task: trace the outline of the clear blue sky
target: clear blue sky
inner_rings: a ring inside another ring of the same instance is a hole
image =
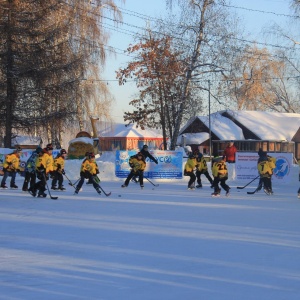
[[[121,53],[129,46],[130,43],[134,43],[133,37],[134,33],[140,31],[139,27],[144,27],[146,23],[145,16],[154,17],[159,17],[166,13],[166,5],[164,0],[153,0],[149,1],[143,0],[126,0],[125,4],[119,5],[122,8],[124,25],[120,25],[117,30],[111,32],[111,38],[108,44],[116,49],[117,56],[112,56],[108,59],[105,72],[103,75],[103,79],[107,80],[112,93],[116,100],[112,113],[113,119],[117,122],[123,122],[123,112],[133,109],[128,104],[133,96],[137,92],[134,83],[127,83],[123,86],[119,86],[115,79],[115,72],[118,68],[126,66],[126,61],[130,61],[131,58]],[[248,35],[249,40],[253,39],[264,43],[265,39],[261,33],[263,28],[274,22],[282,25],[287,23],[291,19],[280,14],[292,15],[289,6],[290,0],[231,0],[232,11],[236,13],[241,20],[242,25],[245,27],[245,31]],[[105,21],[110,26],[112,23]]]

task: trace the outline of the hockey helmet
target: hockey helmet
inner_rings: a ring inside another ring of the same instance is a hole
[[[67,154],[67,151],[65,149],[61,149],[60,154],[62,154],[60,155]]]
[[[51,143],[46,145],[46,150],[48,151],[52,151],[53,149],[53,145]]]

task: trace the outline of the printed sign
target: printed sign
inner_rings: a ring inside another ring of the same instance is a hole
[[[174,151],[168,151],[154,150],[148,152],[158,160],[158,164],[156,164],[148,158],[146,160],[146,168],[144,172],[144,176],[148,178],[153,178],[178,179],[182,179],[182,159],[183,157],[182,152]],[[126,178],[130,172],[131,168],[129,165],[129,158],[133,155],[137,154],[137,151],[122,151],[118,150],[116,153],[115,171],[115,175],[120,178]]]
[[[259,157],[257,153],[241,152],[236,152],[236,161],[235,165],[236,169],[236,179],[241,180],[249,180],[253,179],[258,176],[257,166],[257,162]],[[269,155],[276,158],[276,167],[273,172],[272,180],[284,182],[288,182],[290,179],[290,172],[292,165],[293,153],[270,153]]]

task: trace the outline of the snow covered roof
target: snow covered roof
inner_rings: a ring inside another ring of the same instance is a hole
[[[188,144],[201,144],[207,140],[209,139],[209,133],[203,132],[199,132],[201,133],[185,133],[181,135],[179,135],[177,141],[177,145],[183,144],[181,145]]]
[[[218,112],[216,113],[211,114],[211,131],[221,140],[239,140],[244,139],[244,137],[242,129],[229,119],[225,117],[224,117]],[[208,128],[209,126],[209,117],[207,116],[201,116],[203,117],[198,117]]]
[[[263,111],[233,111],[227,110],[226,112],[230,115],[236,120],[242,124],[258,136],[262,140],[282,140],[291,141],[296,133],[300,126],[300,114],[292,113],[265,112]]]
[[[16,137],[12,139],[12,146],[19,145],[34,145],[32,146],[39,145],[41,143],[41,139],[40,137],[30,136],[16,136]]]
[[[126,125],[124,124],[116,123],[103,130],[99,131],[98,133],[100,137],[126,137],[137,138],[141,137],[152,138],[163,138],[163,136],[158,132],[152,129],[147,128],[143,131],[140,127],[138,128],[137,129],[135,124]]]
[[[234,122],[227,118],[222,116],[219,112],[218,112],[211,114],[211,131],[221,140],[243,140],[244,136],[241,128],[234,123]],[[209,117],[207,116],[196,116],[198,117],[191,118],[188,122],[181,130],[182,133],[191,123],[192,123],[198,118],[208,129],[209,127]]]
[[[221,140],[245,140],[242,129],[232,121],[235,120],[244,126],[262,140],[282,140],[291,141],[300,127],[300,114],[292,113],[264,112],[265,111],[237,111],[225,110],[211,114],[211,131]],[[181,129],[181,133],[193,123],[197,118],[209,129],[209,116],[197,116],[189,120],[185,126]],[[226,112],[232,119],[222,116]],[[178,140],[180,144],[182,140]]]

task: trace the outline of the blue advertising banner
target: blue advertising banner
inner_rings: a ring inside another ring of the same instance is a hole
[[[154,150],[148,152],[158,160],[158,164],[156,164],[148,158],[146,160],[146,168],[144,172],[144,176],[148,178],[152,178],[156,179],[160,178],[169,179],[182,179],[183,174],[182,169],[183,153],[178,151],[172,151]],[[129,165],[129,158],[133,155],[137,154],[137,151],[121,151],[116,151],[115,172],[116,177],[121,178],[126,178],[128,175],[131,169]]]

